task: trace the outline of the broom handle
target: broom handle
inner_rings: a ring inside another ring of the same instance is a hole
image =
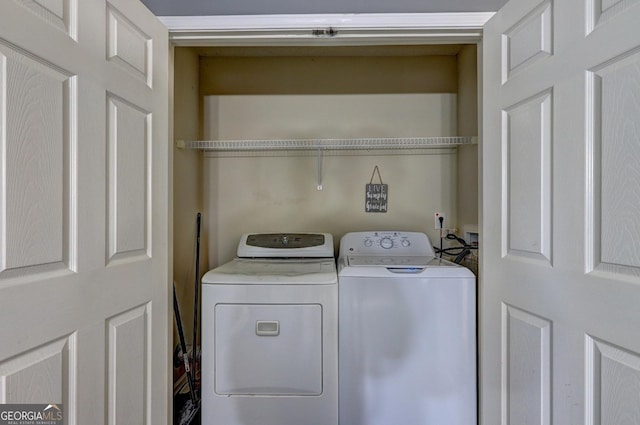
[[[193,403],[195,404],[197,400],[195,389],[191,373],[188,356],[180,312],[179,305],[176,293],[175,281],[173,286],[174,300],[174,310],[178,333],[181,347],[182,351],[182,355],[185,368],[185,373],[188,380],[190,396]]]

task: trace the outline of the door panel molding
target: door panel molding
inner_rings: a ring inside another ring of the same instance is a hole
[[[638,3],[638,0],[589,0],[587,3],[587,18],[586,35],[590,34],[594,30],[612,20],[617,15],[621,14],[632,6]]]
[[[512,306],[502,304],[502,378],[504,391],[502,401],[502,424],[533,423],[544,425],[551,425],[551,372],[552,368],[551,345],[551,333],[552,325],[551,321]]]
[[[502,167],[504,175],[503,180],[503,205],[507,208],[503,212],[503,256],[521,256],[539,260],[552,266],[552,168],[553,89],[548,89],[506,108],[502,112],[503,139],[502,143],[503,149]]]
[[[553,28],[552,24],[553,16],[551,0],[547,0],[533,10],[526,16],[505,32],[502,36],[502,83],[506,83],[512,75],[542,59],[553,54]]]
[[[13,0],[18,4],[24,7],[28,10],[33,13],[53,27],[64,32],[69,35],[72,39],[77,40],[77,0]]]
[[[586,425],[597,425],[613,423],[636,423],[640,417],[640,405],[637,400],[640,389],[640,354],[625,349],[593,337],[586,334],[585,339],[587,390],[587,420]]]
[[[75,413],[76,401],[75,396],[77,389],[77,334],[73,333],[64,337],[52,341],[17,355],[0,363],[0,403],[60,403],[64,404],[65,414],[69,423],[75,423],[76,411]]]
[[[76,171],[75,164],[77,89],[77,77],[70,72],[0,38],[0,141],[0,281],[37,274],[40,279],[48,278],[50,272],[74,271],[76,267],[76,207],[73,198]]]
[[[106,424],[111,425],[126,423],[151,424],[151,401],[150,397],[151,383],[151,353],[150,348],[151,328],[151,302],[114,316],[106,321],[107,334],[106,355],[108,363],[105,379],[108,384],[106,418]]]
[[[587,210],[586,231],[588,243],[586,250],[586,272],[600,271],[613,275],[640,276],[640,247],[628,241],[640,239],[640,219],[637,213],[640,202],[640,130],[640,103],[633,100],[640,97],[640,48],[636,48],[591,69],[586,72],[586,82],[587,114],[586,118],[587,150]]]
[[[119,259],[137,257],[144,259],[151,257],[150,248],[152,244],[150,227],[151,219],[150,201],[151,183],[150,178],[152,114],[108,92],[107,96],[108,148],[107,173],[108,189],[108,215],[107,231],[108,237],[107,264]]]
[[[149,87],[152,87],[152,77],[153,51],[151,47],[152,40],[144,31],[129,20],[110,3],[108,3],[107,12],[108,16],[107,37],[107,59],[118,64],[132,74],[146,82]]]

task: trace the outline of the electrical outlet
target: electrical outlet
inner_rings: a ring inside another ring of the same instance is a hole
[[[435,229],[438,229],[445,228],[446,224],[445,218],[445,214],[441,212],[436,212],[435,211],[434,216]],[[440,222],[441,220],[442,218],[442,223]]]

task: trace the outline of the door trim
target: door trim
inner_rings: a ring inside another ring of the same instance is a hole
[[[468,13],[334,14],[280,15],[182,16],[172,16],[158,17],[169,30],[169,39],[175,46],[232,46],[337,45],[368,45],[460,43],[476,43],[481,40],[484,24],[493,16],[495,12],[472,12]]]

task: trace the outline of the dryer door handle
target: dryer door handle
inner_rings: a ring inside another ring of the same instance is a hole
[[[280,332],[280,323],[276,319],[271,321],[256,321],[256,335],[261,336],[278,336]]]

